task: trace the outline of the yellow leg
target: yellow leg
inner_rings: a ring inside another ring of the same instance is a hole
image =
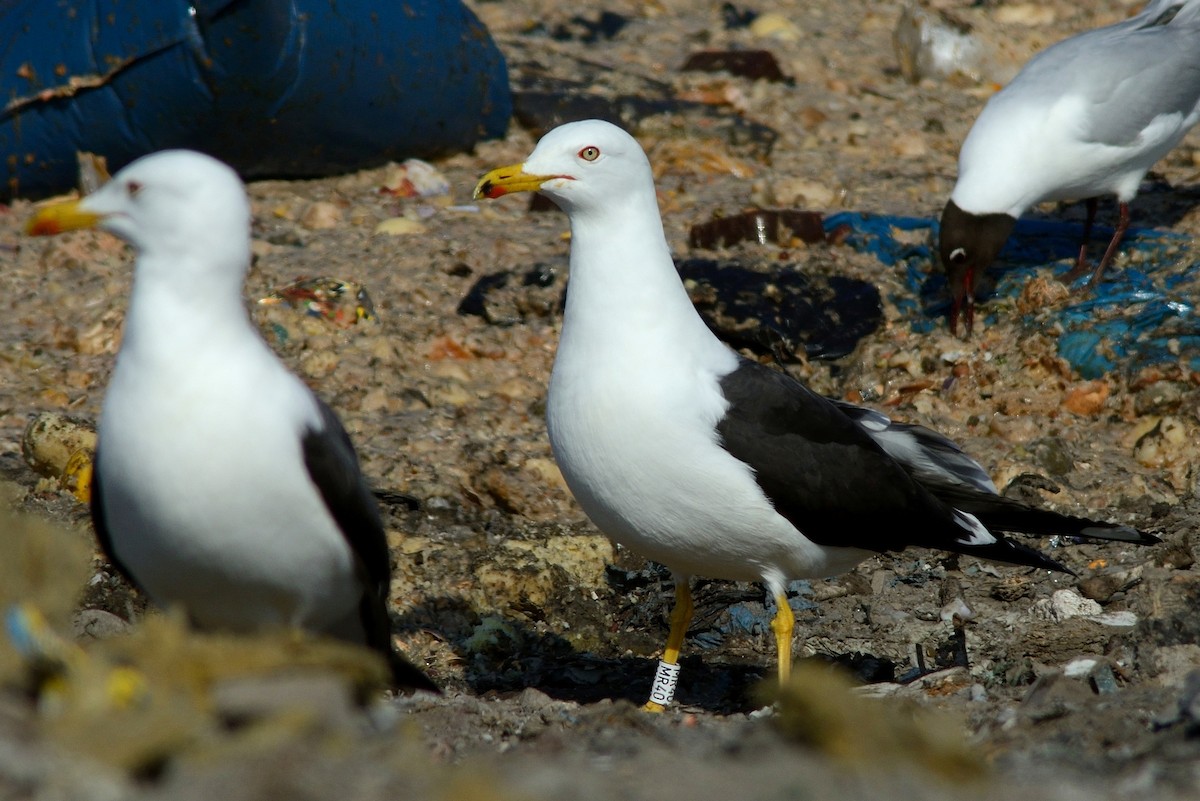
[[[777,612],[771,623],[771,627],[776,639],[779,681],[781,686],[786,683],[790,675],[790,670],[792,662],[791,652],[792,638],[795,620],[785,595],[781,593],[776,596]]]
[[[670,630],[666,647],[662,659],[669,664],[677,664],[687,631],[693,618],[694,608],[689,582],[676,583],[675,594],[675,604],[670,617]]]
[[[675,604],[670,617],[670,631],[661,662],[668,666],[678,666],[679,655],[689,626],[693,616],[694,608],[688,580],[676,582],[675,593]],[[652,700],[660,696],[659,679],[664,670],[661,664],[656,677],[656,686],[652,689],[651,698],[643,707],[643,711],[662,712],[674,693],[674,675],[678,675],[676,670],[673,674],[663,702]]]

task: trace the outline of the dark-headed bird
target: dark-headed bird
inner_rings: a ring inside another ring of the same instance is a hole
[[[956,334],[960,314],[968,335],[973,327],[975,288],[982,273],[994,262],[1020,215],[1043,201],[1087,200],[1084,240],[1071,279],[1087,273],[1087,246],[1099,196],[1116,195],[1120,215],[1108,247],[1092,272],[1089,287],[1094,286],[1116,253],[1129,224],[1129,206],[1148,170],[1172,149],[1200,119],[1200,0],[1154,0],[1138,16],[1061,41],[1034,56],[1008,85],[989,100],[967,136],[960,151],[957,181],[940,220],[939,254],[951,291],[950,329]]]

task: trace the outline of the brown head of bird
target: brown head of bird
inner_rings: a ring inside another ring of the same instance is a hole
[[[964,320],[965,336],[972,334],[974,311],[974,293],[979,277],[995,260],[1016,223],[1016,218],[1004,213],[975,214],[963,210],[951,199],[944,208],[940,222],[939,245],[940,262],[946,273],[952,300],[949,322],[951,332],[957,334],[960,314]]]

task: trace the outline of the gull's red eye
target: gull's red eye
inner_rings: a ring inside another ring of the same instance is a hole
[[[131,180],[127,182],[126,187],[127,193],[130,197],[134,197],[141,191],[142,187],[140,182]]]
[[[594,146],[587,146],[578,153],[579,157],[586,161],[595,161],[600,155],[600,149]]]

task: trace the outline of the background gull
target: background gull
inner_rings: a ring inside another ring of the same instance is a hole
[[[959,155],[959,177],[941,216],[939,250],[953,296],[949,327],[956,332],[960,311],[968,334],[973,326],[973,292],[980,275],[995,260],[1019,217],[1031,207],[1044,201],[1087,200],[1084,240],[1071,278],[1085,274],[1087,242],[1095,215],[1098,196],[1112,194],[1118,199],[1119,219],[1107,249],[1093,271],[1089,286],[1096,283],[1114,256],[1129,224],[1129,205],[1147,171],[1180,142],[1200,118],[1200,0],[1155,0],[1137,15],[1125,21],[1066,39],[1037,54],[1005,88],[989,100],[965,139]]]

